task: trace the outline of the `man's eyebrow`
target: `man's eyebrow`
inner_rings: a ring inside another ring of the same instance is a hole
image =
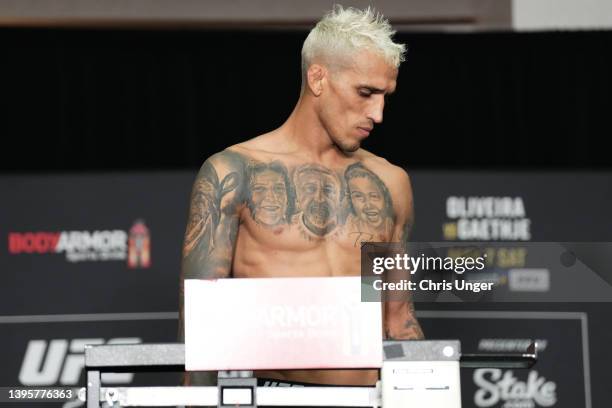
[[[383,89],[367,85],[363,84],[364,85],[359,85],[358,88],[363,89],[365,89],[375,94],[385,94],[389,95],[393,94],[394,90],[390,92],[386,92],[385,89]]]

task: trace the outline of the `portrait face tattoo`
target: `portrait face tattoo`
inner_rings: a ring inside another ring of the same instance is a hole
[[[386,187],[377,175],[372,172],[359,163],[355,163],[347,168],[345,174],[350,202],[351,211],[361,224],[373,229],[377,229],[384,228],[384,224],[386,220],[392,218],[392,207],[390,195]]]
[[[249,182],[250,197],[248,202],[252,215],[256,222],[266,226],[274,226],[288,222],[288,213],[290,196],[288,176],[286,171],[282,165],[278,163],[264,164],[263,163],[252,166]]]
[[[311,164],[300,167],[296,170],[295,179],[299,208],[302,210],[302,219],[305,226],[309,231],[319,236],[325,235],[336,227],[340,194],[340,182],[337,176],[330,170],[318,165]]]
[[[366,177],[355,177],[349,181],[349,187],[351,203],[357,215],[362,221],[367,223],[376,228],[382,224],[383,220],[383,216],[384,202],[383,193],[376,183]]]

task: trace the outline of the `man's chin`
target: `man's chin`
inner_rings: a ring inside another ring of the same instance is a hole
[[[358,150],[359,150],[360,146],[360,143],[354,143],[356,144],[348,145],[339,145],[340,150],[345,153],[353,153]]]

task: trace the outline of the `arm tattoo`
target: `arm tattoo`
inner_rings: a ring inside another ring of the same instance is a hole
[[[414,304],[409,296],[407,307],[408,305],[408,315],[407,315],[404,327],[407,338],[418,339],[424,339],[424,334],[418,321],[415,315]],[[414,209],[412,204],[408,211],[407,218],[402,229],[402,233],[401,240],[402,246],[407,253],[408,250],[408,243],[411,235],[414,222]]]
[[[210,159],[205,162],[197,176],[192,192],[190,210],[183,250],[183,271],[186,278],[209,278],[227,276],[229,272],[234,241],[238,227],[238,205],[243,202],[243,185],[245,177],[243,159],[236,153],[226,151],[214,156],[214,163],[230,170],[220,179],[217,170]]]
[[[219,185],[218,178],[215,169],[209,162],[205,162],[196,180],[192,191],[190,212],[183,250],[183,256],[188,257],[192,252],[194,248],[197,244],[204,244],[206,256],[214,248],[213,236],[213,232],[216,228],[220,217],[219,206],[216,197],[218,193]]]
[[[405,322],[404,326],[404,330],[403,337],[409,339],[424,339],[424,334],[421,328],[419,323],[416,318],[413,303],[409,301],[408,306],[408,315]]]
[[[385,334],[387,339],[394,340],[417,340],[424,339],[424,334],[414,313],[414,308],[412,302],[403,302],[399,310],[394,311],[395,316],[387,314],[387,321]]]
[[[414,213],[412,209],[411,209],[407,219],[402,229],[401,233],[400,242],[401,242],[403,246],[407,246],[407,244],[411,235],[413,227],[414,221]]]
[[[198,278],[202,279],[228,277],[231,272],[232,255],[239,224],[238,208],[244,201],[244,188],[245,174],[243,157],[236,153],[227,150],[212,157],[204,163],[197,176],[192,191],[189,215],[183,248],[183,257],[179,293],[179,337],[183,340],[184,332],[184,279]],[[218,168],[224,169],[223,177],[219,177]]]
[[[392,322],[387,331],[388,338],[401,339],[424,339],[424,334],[418,321],[415,315],[414,304],[411,298],[411,294],[408,290],[406,294],[406,298],[399,309],[395,311],[396,316],[387,316]],[[408,252],[409,240],[411,234],[414,221],[414,211],[411,204],[405,220],[401,228],[396,234],[395,240],[399,242],[401,251]]]

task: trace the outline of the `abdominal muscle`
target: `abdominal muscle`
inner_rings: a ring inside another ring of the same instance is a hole
[[[232,276],[238,278],[303,277],[344,276],[360,276],[360,246],[355,247],[352,241],[343,239],[339,234],[331,239],[319,240],[307,240],[295,227],[285,226],[272,231],[264,230],[250,220],[246,220],[239,228],[232,268]],[[309,369],[307,370],[268,370],[255,372],[255,377],[319,384],[348,385],[374,385],[378,379],[378,369],[345,369],[323,370]]]

